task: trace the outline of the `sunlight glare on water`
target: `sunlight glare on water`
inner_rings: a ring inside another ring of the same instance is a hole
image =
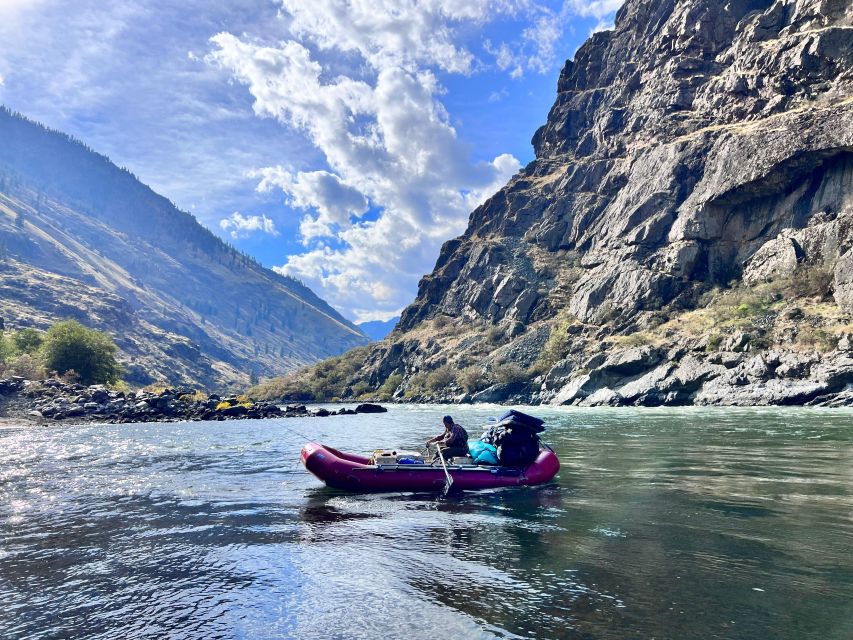
[[[0,635],[4,638],[327,638],[331,637],[714,638],[850,639],[853,633],[853,414],[848,410],[780,409],[528,409],[548,419],[546,436],[564,465],[554,484],[439,497],[408,494],[351,495],[327,489],[297,464],[304,433],[341,449],[364,453],[378,447],[417,447],[440,430],[440,417],[449,411],[475,438],[487,418],[503,410],[497,407],[406,406],[384,414],[270,421],[8,428],[0,430]]]

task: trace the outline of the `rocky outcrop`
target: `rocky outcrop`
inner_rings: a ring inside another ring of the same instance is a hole
[[[596,322],[614,314],[626,320],[664,307],[702,285],[727,283],[747,271],[753,280],[804,262],[834,264],[850,246],[853,162],[853,10],[847,2],[747,0],[725,3],[702,0],[627,1],[618,14],[614,31],[596,33],[564,67],[548,122],[533,137],[537,159],[472,215],[467,234],[445,245],[433,273],[422,280],[417,301],[404,312],[400,327],[408,329],[438,312],[506,324],[549,316],[566,304],[581,321]],[[560,252],[577,251],[582,269],[571,286],[542,291],[544,283],[561,281]],[[543,252],[557,254],[545,270]]]
[[[716,405],[740,405],[839,404],[835,397],[853,390],[853,360],[848,353],[838,350],[819,358],[793,351],[770,350],[753,355],[734,352],[722,352],[710,355],[702,351],[680,355],[676,351],[673,358],[656,366],[651,361],[632,375],[614,375],[603,367],[572,379],[557,389],[545,384],[533,400],[556,405],[609,406]]]

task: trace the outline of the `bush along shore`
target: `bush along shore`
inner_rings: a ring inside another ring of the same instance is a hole
[[[28,380],[21,377],[0,379],[0,413],[5,417],[31,422],[85,422],[108,423],[193,421],[304,417],[324,417],[334,415],[354,415],[358,413],[377,413],[387,411],[384,407],[369,403],[359,404],[355,409],[343,408],[333,411],[324,408],[310,409],[302,404],[282,406],[266,401],[255,402],[245,396],[208,394],[194,389],[165,387],[135,391],[123,391],[111,389],[103,385],[86,385],[64,382],[58,379]]]

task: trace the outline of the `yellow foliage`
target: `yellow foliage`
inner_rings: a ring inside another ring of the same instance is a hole
[[[196,402],[205,402],[208,398],[208,394],[200,390],[196,390],[192,393],[184,394],[178,397],[178,400],[188,404]]]
[[[218,411],[224,410],[230,408],[231,404],[227,401],[222,401],[217,404],[216,409]]]
[[[165,391],[170,387],[164,382],[155,382],[143,387],[142,391],[146,393],[154,395],[159,395]]]

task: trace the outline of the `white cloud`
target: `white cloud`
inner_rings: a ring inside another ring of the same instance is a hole
[[[504,87],[499,90],[491,91],[488,97],[488,103],[494,103],[499,102],[506,98],[510,94],[506,87]]]
[[[557,46],[570,19],[574,16],[594,17],[599,20],[590,32],[612,28],[612,15],[622,4],[624,0],[566,0],[558,11],[542,5],[532,3],[524,5],[530,19],[530,25],[522,30],[520,39],[512,43],[502,42],[496,45],[487,39],[484,43],[484,49],[493,56],[496,66],[501,70],[509,72],[510,76],[515,79],[519,78],[529,71],[536,73],[546,73],[561,59],[563,52],[559,51]]]
[[[273,220],[264,215],[259,215],[245,216],[238,212],[234,212],[227,218],[220,220],[219,225],[224,231],[228,232],[235,239],[247,237],[253,233],[260,232],[274,236],[280,235]]]
[[[625,0],[567,0],[566,5],[575,15],[598,18],[600,20],[612,14],[619,9]]]
[[[564,16],[547,11],[536,18],[533,25],[523,30],[522,35],[523,39],[532,46],[533,52],[527,57],[526,64],[527,68],[540,73],[545,73],[553,66],[556,56],[556,45],[563,32],[564,25],[566,21]]]
[[[303,220],[300,230],[305,241],[317,237],[334,235],[336,229],[342,229],[350,226],[352,217],[361,217],[368,209],[368,200],[359,190],[344,183],[337,175],[324,171],[298,172],[294,176],[281,167],[270,167],[257,172],[262,178],[257,190],[268,191],[276,186],[290,196],[288,202],[291,206],[305,210],[314,210],[317,214],[315,219],[308,215]]]
[[[420,277],[432,268],[442,242],[464,231],[470,211],[504,184],[520,167],[518,160],[506,153],[489,162],[471,162],[468,148],[460,141],[439,98],[442,90],[434,74],[435,69],[464,74],[472,72],[472,54],[453,42],[453,25],[462,20],[482,22],[507,3],[481,1],[464,3],[439,0],[429,3],[370,2],[355,0],[343,7],[332,0],[298,3],[286,0],[282,3],[293,38],[271,47],[223,32],[212,38],[215,49],[207,59],[232,73],[253,95],[255,112],[302,131],[325,157],[327,169],[295,173],[277,166],[261,170],[261,189],[281,188],[291,205],[307,211],[299,226],[308,251],[290,257],[278,270],[301,278],[335,305],[357,318],[398,311],[410,301]],[[361,219],[370,205],[379,215],[374,221]],[[341,68],[342,53],[351,55],[351,69]]]

